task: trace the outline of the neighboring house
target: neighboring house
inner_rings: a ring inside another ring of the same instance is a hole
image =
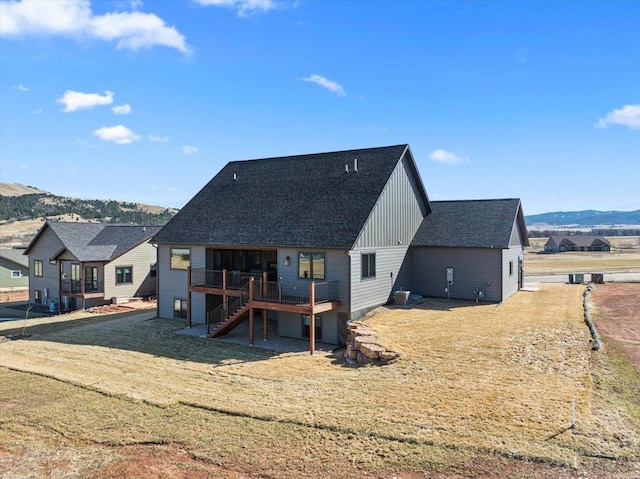
[[[545,244],[544,251],[548,253],[553,253],[571,251],[600,251],[609,252],[611,249],[611,244],[607,239],[601,236],[583,235],[562,236],[553,234]]]
[[[47,222],[38,232],[24,252],[28,255],[30,268],[29,297],[32,303],[48,305],[55,302],[57,309],[70,310],[101,305],[122,298],[152,296],[156,293],[155,266],[157,254],[154,246],[148,240],[159,231],[160,227],[90,223]]]
[[[0,249],[0,288],[24,288],[28,287],[29,281],[29,266],[28,259],[23,255],[24,249],[15,248],[13,249]]]
[[[414,271],[410,246],[424,219],[433,212],[408,144],[385,147],[255,160],[229,162],[151,241],[158,245],[158,313],[160,317],[185,318],[188,324],[213,324],[211,336],[221,335],[248,317],[251,343],[254,339],[255,316],[260,316],[265,334],[267,319],[276,319],[278,335],[296,338],[309,338],[312,353],[316,339],[331,344],[343,344],[346,323],[389,301],[398,289],[425,291],[430,289],[415,281],[430,281],[420,268]],[[526,244],[526,231],[522,229],[519,202],[518,209],[509,212],[510,226],[518,231],[513,246]],[[510,285],[490,299],[500,302],[514,292]],[[494,257],[501,268],[509,253]],[[417,250],[423,265],[430,253]],[[465,259],[467,250],[458,249],[456,254]]]
[[[423,296],[465,299],[482,299],[499,303],[516,292],[523,286],[523,269],[524,247],[529,245],[520,199],[496,199],[494,200],[440,201],[431,202],[432,213],[425,218],[411,245],[412,291]]]

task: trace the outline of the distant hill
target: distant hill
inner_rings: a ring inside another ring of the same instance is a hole
[[[11,183],[0,182],[0,195],[5,196],[20,196],[28,194],[47,194],[47,192],[38,189],[33,187],[19,184]]]
[[[167,208],[142,204],[109,200],[83,200],[74,198],[58,196],[33,187],[9,183],[0,183],[0,221],[14,221],[41,218],[57,217],[65,215],[71,215],[79,220],[116,223],[134,223],[148,225],[164,225],[176,214],[177,210],[172,208]]]
[[[585,210],[586,211],[566,212],[552,212],[535,215],[524,216],[527,226],[530,226],[539,224],[557,227],[558,226],[597,227],[623,225],[640,225],[640,210],[632,211],[607,211]]]

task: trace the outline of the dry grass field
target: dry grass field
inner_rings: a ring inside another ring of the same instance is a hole
[[[11,471],[3,477],[248,477],[350,477],[367,473],[374,477],[470,477],[571,477],[580,471],[588,471],[591,477],[638,477],[631,459],[640,447],[640,416],[632,405],[639,399],[596,390],[600,373],[610,366],[607,359],[594,371],[588,330],[582,322],[581,286],[546,285],[536,292],[521,292],[502,305],[475,305],[467,302],[431,300],[416,309],[381,309],[367,319],[385,345],[402,353],[402,358],[385,366],[349,367],[338,354],[284,354],[171,333],[178,325],[175,321],[155,319],[152,313],[87,318],[82,313],[27,321],[24,338],[0,343],[0,471]],[[22,334],[23,321],[0,323],[0,336]],[[576,405],[576,428],[571,429],[573,400]]]

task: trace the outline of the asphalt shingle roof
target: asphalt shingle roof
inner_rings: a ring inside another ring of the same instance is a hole
[[[41,231],[48,226],[55,233],[63,244],[65,249],[80,261],[84,262],[93,261],[110,261],[136,246],[148,240],[159,231],[161,227],[153,226],[128,225],[93,223],[52,222],[47,224]],[[27,253],[40,235],[40,231],[27,249]]]
[[[24,267],[28,268],[29,264],[27,257],[23,255],[25,249],[0,249],[0,257],[4,258],[17,264]]]
[[[355,242],[396,165],[408,149],[408,144],[384,147],[243,161],[230,162],[199,192],[178,213],[152,240],[157,243],[262,246],[318,247],[350,248]],[[354,159],[357,159],[358,172],[354,172]],[[428,209],[428,199],[423,189],[424,201]],[[345,165],[349,166],[349,174],[345,170]]]
[[[599,241],[610,246],[610,242],[605,238],[601,236],[585,235],[552,235],[553,240],[558,246],[562,241],[566,241],[578,247],[588,247],[592,246],[594,242]]]
[[[423,221],[411,244],[413,246],[446,247],[482,248],[508,248],[514,222],[518,220],[520,231],[525,239],[525,245],[528,245],[527,237],[519,199],[493,199],[489,200],[431,201],[432,212]]]

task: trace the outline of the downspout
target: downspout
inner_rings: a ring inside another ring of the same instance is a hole
[[[152,246],[156,249],[156,276],[155,280],[156,296],[156,317],[158,318],[160,317],[159,312],[159,303],[160,305],[159,296],[159,278],[160,274],[159,269],[160,271],[159,264],[159,251],[158,246],[152,243],[151,242]]]

